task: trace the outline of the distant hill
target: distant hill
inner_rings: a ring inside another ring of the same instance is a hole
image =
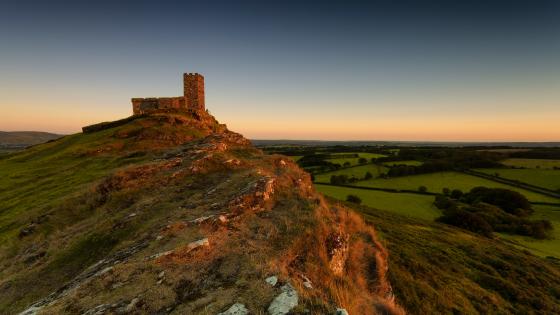
[[[27,146],[46,142],[50,140],[56,139],[61,137],[62,135],[51,133],[46,132],[30,131],[16,131],[12,132],[0,131],[0,145],[23,145]]]
[[[374,140],[352,141],[322,140],[295,140],[283,139],[277,140],[255,139],[251,139],[252,144],[259,147],[268,146],[372,146],[395,147],[477,147],[508,148],[528,148],[551,147],[560,147],[560,142],[460,142],[428,141],[378,141]]]
[[[62,135],[45,132],[31,131],[16,131],[12,132],[0,131],[0,154],[4,153],[8,153],[16,151],[21,150],[30,146],[38,144],[47,142],[62,137]]]

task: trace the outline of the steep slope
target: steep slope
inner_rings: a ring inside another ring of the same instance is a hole
[[[553,258],[544,259],[497,239],[489,239],[473,233],[446,225],[366,207],[351,205],[363,214],[367,221],[375,225],[382,241],[392,255],[389,264],[390,272],[389,276],[396,298],[409,314],[560,314],[560,261]]]
[[[393,301],[391,286],[387,280],[387,252],[377,239],[374,229],[345,207],[329,205],[312,187],[309,176],[288,159],[280,156],[265,156],[240,135],[229,131],[208,114],[162,112],[88,129],[89,133],[69,136],[0,159],[0,313],[12,314],[25,310],[25,314],[215,314],[235,309],[248,311],[253,314],[334,313],[337,307],[344,308],[351,314],[403,313]]]

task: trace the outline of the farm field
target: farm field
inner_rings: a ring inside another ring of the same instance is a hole
[[[537,240],[533,238],[516,235],[500,234],[500,237],[513,242],[522,247],[527,249],[536,255],[544,257],[549,256],[560,258],[560,207],[537,205],[533,206],[535,213],[531,217],[531,219],[547,219],[554,225],[554,238],[549,240]]]
[[[441,215],[441,211],[433,205],[434,197],[427,195],[422,195],[406,193],[392,193],[388,192],[367,190],[352,188],[315,184],[317,190],[326,195],[344,201],[349,194],[355,195],[359,197],[364,205],[411,217],[432,221]]]
[[[459,189],[465,192],[469,192],[473,187],[482,186],[493,188],[503,188],[518,191],[527,197],[530,201],[543,202],[553,202],[558,203],[560,200],[556,198],[550,197],[515,187],[470,175],[454,172],[441,172],[390,178],[388,179],[376,178],[369,180],[356,182],[354,185],[369,187],[416,190],[420,186],[425,186],[429,192],[433,192],[438,193],[442,192],[443,188],[455,189]]]
[[[560,170],[544,169],[501,169],[476,169],[478,171],[493,175],[498,173],[500,177],[505,179],[516,180],[526,183],[541,187],[546,188],[553,190],[560,190]]]
[[[359,166],[343,169],[322,174],[315,174],[315,181],[320,182],[329,183],[331,175],[342,175],[344,174],[350,177],[354,176],[357,178],[362,178],[365,176],[366,172],[370,172],[374,177],[376,177],[383,173],[387,172],[387,168],[379,165],[371,164],[367,164],[365,165]]]
[[[413,166],[418,166],[423,164],[422,162],[413,160],[410,160],[406,161],[398,161],[386,162],[382,163],[383,165],[390,166],[402,165]]]
[[[317,190],[326,195],[341,200],[345,200],[347,195],[351,194],[357,196],[362,200],[362,204],[366,206],[391,212],[397,214],[418,219],[433,221],[442,214],[433,204],[434,198],[433,196],[411,194],[407,193],[392,193],[380,191],[373,191],[350,188],[316,184]],[[516,245],[518,247],[528,250],[534,254],[541,257],[552,256],[560,259],[560,207],[539,205],[533,205],[535,212],[530,218],[534,220],[543,219],[550,220],[554,227],[554,234],[553,239],[543,240],[539,240],[529,237],[499,233],[495,233],[496,236]]]
[[[359,159],[361,158],[365,158],[370,163],[372,158],[376,158],[385,157],[386,155],[374,153],[360,152],[348,152],[346,153],[334,153],[330,155],[334,156],[339,155],[354,154],[358,154],[358,157],[352,158],[334,158],[328,159],[329,162],[342,165],[347,162],[351,165],[358,165],[359,163]]]
[[[503,164],[508,166],[517,167],[533,168],[548,169],[552,169],[555,167],[560,167],[560,160],[536,159],[529,159],[513,158],[511,159],[507,159],[501,162]]]

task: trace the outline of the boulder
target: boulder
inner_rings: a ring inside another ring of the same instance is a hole
[[[218,315],[245,315],[249,314],[249,311],[248,310],[243,304],[239,303],[235,303],[227,310],[221,313],[217,314]]]
[[[289,313],[292,309],[298,305],[298,294],[296,290],[288,283],[281,288],[282,293],[276,297],[268,307],[268,313],[271,315],[284,315]]]
[[[267,283],[271,285],[271,286],[275,286],[277,284],[278,278],[275,276],[271,276],[265,279],[266,284]]]
[[[349,315],[349,314],[345,309],[341,308],[337,308],[335,314],[336,315]]]

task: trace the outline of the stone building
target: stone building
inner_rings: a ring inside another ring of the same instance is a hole
[[[183,76],[183,81],[184,92],[183,96],[175,97],[143,98],[132,98],[133,114],[141,114],[160,109],[181,109],[193,111],[205,111],[204,82],[204,77],[197,73],[185,73]]]

